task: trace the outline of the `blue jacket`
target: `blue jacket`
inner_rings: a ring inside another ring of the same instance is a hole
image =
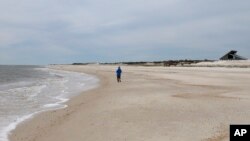
[[[120,76],[122,72],[121,68],[119,67],[116,71],[117,76]]]

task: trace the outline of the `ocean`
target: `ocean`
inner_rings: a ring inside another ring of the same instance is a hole
[[[64,103],[71,98],[79,94],[83,91],[91,89],[97,87],[98,83],[98,79],[93,76],[81,73],[62,71],[50,69],[45,66],[14,66],[0,65],[0,141],[8,141],[8,136],[11,131],[16,128],[17,125],[27,119],[32,117],[34,114],[45,111],[68,107]]]

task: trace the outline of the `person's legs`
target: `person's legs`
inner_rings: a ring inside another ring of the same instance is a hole
[[[119,84],[119,76],[117,74],[117,81]]]
[[[121,78],[120,77],[122,76],[118,75],[117,76],[117,81],[118,83],[121,82]]]

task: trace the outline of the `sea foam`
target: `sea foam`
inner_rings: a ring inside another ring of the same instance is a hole
[[[0,104],[0,141],[8,141],[8,137],[12,130],[14,130],[18,124],[32,117],[36,114],[42,112],[55,109],[66,108],[67,106],[65,103],[71,98],[80,94],[80,92],[88,90],[94,88],[98,86],[98,79],[94,76],[89,75],[81,73],[72,72],[57,70],[46,68],[35,68],[34,71],[42,71],[49,75],[30,81],[21,81],[8,84],[4,84],[0,85],[0,97],[1,95]]]

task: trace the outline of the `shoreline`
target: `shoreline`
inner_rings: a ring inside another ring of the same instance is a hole
[[[78,73],[80,74],[79,77],[88,77],[88,81],[90,78],[91,82],[92,83],[87,84],[87,86],[83,85],[86,87],[81,89],[83,90],[78,90],[74,92],[70,92],[74,95],[72,96],[67,96],[55,98],[59,100],[60,101],[54,102],[56,103],[46,104],[42,106],[48,109],[41,109],[35,112],[25,115],[23,115],[19,117],[15,121],[11,123],[6,127],[5,127],[3,131],[5,131],[3,135],[3,141],[8,140],[8,138],[15,129],[20,125],[28,123],[30,121],[32,121],[32,119],[44,113],[59,110],[64,109],[68,107],[67,103],[73,98],[87,91],[97,88],[99,85],[99,81],[97,77],[93,75],[91,75],[84,73]],[[69,72],[72,76],[73,73],[74,75],[79,72],[77,72],[62,70],[58,69],[54,69],[48,66],[44,66],[43,69],[49,69],[44,71],[50,71],[51,72],[56,74],[54,75],[62,75],[62,73],[68,74]],[[68,79],[67,80],[68,82]]]
[[[231,82],[248,82],[250,69],[243,69],[227,70],[211,71],[204,68],[200,70],[196,68],[191,69],[187,68],[166,68],[134,67],[124,66],[125,72],[122,84],[117,84],[113,73],[116,66],[56,66],[57,69],[61,69],[69,71],[83,72],[89,74],[96,75],[99,79],[99,87],[85,92],[71,99],[67,102],[68,108],[51,111],[39,114],[30,120],[19,125],[12,133],[10,137],[10,141],[50,141],[59,140],[64,141],[73,140],[77,141],[84,140],[92,141],[101,140],[107,141],[112,140],[132,140],[136,141],[141,140],[203,140],[207,141],[218,140],[228,140],[228,128],[230,123],[250,123],[249,119],[250,113],[241,108],[248,105],[250,97],[246,94],[250,89],[246,86],[235,85],[235,89],[227,89],[232,86]],[[228,80],[228,76],[235,78],[235,80]],[[240,116],[234,116],[235,111]],[[192,136],[196,131],[197,137]],[[216,77],[221,75],[221,79]],[[218,82],[217,86],[214,82]]]
[[[26,135],[31,136],[25,133],[27,133],[25,130],[24,132],[21,130],[28,128],[25,126],[29,125],[33,126],[33,124],[36,125],[38,120],[40,122],[41,119],[45,117],[45,118],[49,116],[48,115],[52,114],[54,116],[59,118],[59,117],[67,115],[70,110],[68,108],[72,106],[77,106],[74,104],[72,104],[72,101],[77,101],[78,97],[84,97],[85,93],[87,93],[95,90],[100,88],[102,86],[101,83],[102,83],[101,79],[98,78],[102,76],[99,76],[99,77],[95,75],[91,72],[86,72],[88,73],[82,72],[76,72],[79,73],[83,73],[89,75],[90,75],[99,79],[98,82],[97,86],[96,86],[93,88],[88,89],[81,92],[78,95],[74,96],[65,102],[63,102],[63,105],[65,105],[65,107],[63,107],[47,110],[37,112],[29,115],[17,124],[14,129],[10,130],[10,132],[8,136],[9,137],[9,141],[16,140],[16,141],[23,140],[31,140]],[[66,70],[55,67],[49,67],[49,69],[71,72],[75,72],[77,71]],[[55,121],[50,121],[49,123],[47,122],[45,126],[49,126],[50,123]],[[27,130],[31,131],[35,131],[33,130],[29,130],[33,127],[27,127],[30,128]],[[54,115],[57,113],[57,112],[61,114]],[[37,128],[32,128],[36,130]],[[40,125],[36,126],[38,127]],[[16,135],[17,134],[19,135]],[[33,137],[34,139],[34,136]]]

